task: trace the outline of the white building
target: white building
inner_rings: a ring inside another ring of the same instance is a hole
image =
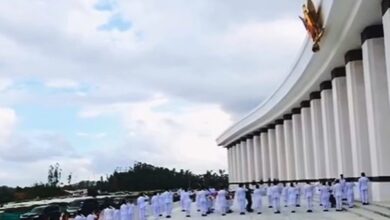
[[[365,172],[372,180],[372,197],[374,201],[390,200],[390,62],[390,0],[318,0],[315,5],[320,6],[325,28],[325,33],[320,43],[321,49],[318,53],[312,53],[312,41],[307,38],[293,67],[285,80],[269,98],[218,137],[217,143],[227,149],[228,158],[229,182],[233,184],[272,179],[277,178],[284,181],[301,181],[337,178],[341,174],[348,178],[358,178],[361,172]]]

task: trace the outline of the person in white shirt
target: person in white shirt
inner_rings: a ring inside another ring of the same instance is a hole
[[[336,200],[336,211],[342,211],[342,203],[343,189],[341,184],[339,180],[335,180],[335,182],[333,186],[333,193]]]
[[[289,200],[289,204],[291,212],[291,213],[295,213],[296,203],[297,199],[296,198],[297,196],[296,189],[294,185],[294,183],[290,183],[290,185],[288,189]]]
[[[243,184],[240,183],[238,188],[236,190],[235,195],[235,199],[239,205],[240,215],[245,215],[246,196],[245,195],[246,191],[243,187]]]
[[[313,202],[314,190],[314,186],[308,181],[304,187],[304,194],[307,201],[307,212],[312,212],[313,208]]]
[[[362,171],[361,176],[358,180],[358,186],[360,194],[362,204],[364,205],[368,205],[369,203],[369,201],[368,196],[369,198],[368,192],[368,188],[369,180],[366,176],[364,172],[363,173]]]
[[[253,195],[253,207],[257,214],[261,214],[262,212],[262,205],[263,207],[262,201],[263,191],[258,184],[257,186],[256,184],[255,189]]]
[[[354,190],[355,184],[353,182],[349,181],[347,181],[346,184],[347,198],[348,206],[349,208],[353,208],[354,204]]]

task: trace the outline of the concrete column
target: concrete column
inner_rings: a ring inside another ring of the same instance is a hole
[[[247,182],[252,182],[255,178],[255,168],[254,164],[255,162],[253,144],[253,140],[252,136],[248,136],[246,140],[247,156],[248,156],[247,163],[248,171],[248,175]]]
[[[321,106],[321,99],[320,101],[321,96],[320,92],[314,92],[310,94],[311,117],[312,127],[313,143],[314,165],[315,175],[315,179],[321,179],[326,177],[325,160],[324,142],[323,131],[322,115]]]
[[[241,182],[243,177],[242,175],[241,162],[241,147],[240,142],[237,142],[236,147],[235,145],[236,157],[236,182]]]
[[[294,142],[293,135],[292,120],[292,116],[291,114],[287,114],[283,116],[284,120],[284,126],[283,124],[284,132],[285,145],[285,149],[286,155],[285,153],[286,168],[286,172],[287,180],[294,180],[296,179],[295,170],[295,160],[294,145],[293,140]]]
[[[305,101],[301,102],[301,114],[302,128],[302,132],[303,142],[302,140],[303,146],[303,156],[305,175],[305,179],[314,179],[315,175],[314,174],[314,163],[313,156],[314,158],[313,149],[312,129],[311,114],[310,105],[310,101]]]
[[[256,132],[253,138],[254,153],[255,175],[255,181],[257,182],[261,180],[262,180],[262,172],[261,165],[262,167],[261,158],[262,152],[261,154],[260,132]]]
[[[270,167],[270,178],[273,179],[278,178],[278,169],[277,165],[276,148],[276,144],[275,129],[275,125],[273,124],[268,126],[268,137],[269,149]]]
[[[300,180],[305,178],[303,158],[303,154],[302,137],[303,139],[302,132],[302,128],[301,117],[300,112],[301,114],[301,109],[299,108],[294,108],[292,111],[292,120],[293,140],[295,164],[295,171],[296,175],[295,176],[297,180]]]
[[[232,144],[231,145],[229,149],[230,155],[229,154],[230,158],[230,166],[228,166],[229,172],[229,181],[231,182],[235,182],[235,175],[236,175],[235,171],[235,167],[234,152],[234,146],[236,145]]]
[[[390,176],[390,159],[389,161],[390,149],[389,145],[390,141],[390,108],[387,77],[383,32],[383,27],[381,25],[367,27],[361,34],[362,40],[363,63],[366,99],[368,124],[369,144],[371,153],[372,171],[372,176]],[[373,199],[377,201],[390,200],[390,183],[377,183],[379,182],[373,184]]]
[[[348,112],[348,101],[346,81],[345,72],[345,67],[339,67],[332,70],[331,74],[332,78],[332,89],[334,108],[335,130],[336,143],[336,147],[338,159],[338,173],[343,174],[347,177],[353,177],[352,154],[351,144],[350,137],[350,128]]]
[[[390,5],[390,1],[388,0],[383,0],[382,3],[382,12],[383,18],[382,16],[384,34],[385,54],[386,54],[385,59],[386,57],[387,75],[388,85],[390,85],[390,9],[389,11]]]
[[[227,148],[227,159],[228,171],[229,183],[232,183],[233,181],[233,179],[232,174],[233,176],[232,169],[232,162],[231,158],[232,148],[231,149],[229,145]]]
[[[270,167],[269,152],[268,135],[267,130],[268,129],[265,128],[261,129],[260,139],[262,151],[262,165],[263,177],[264,181],[268,180],[270,177]]]
[[[276,177],[280,180],[287,180],[286,169],[286,160],[285,143],[284,134],[283,119],[280,119],[275,121],[275,129],[276,145],[276,149],[278,168],[278,177]]]
[[[241,163],[242,177],[241,182],[248,182],[248,176],[249,178],[248,169],[248,157],[246,144],[246,140],[244,139],[243,139],[240,144],[241,154]]]
[[[366,172],[367,175],[371,176],[371,164],[369,143],[368,136],[367,114],[363,71],[362,52],[361,50],[351,50],[345,55],[346,67],[346,77],[348,101],[348,105],[350,125],[351,142],[352,158],[354,170],[354,176],[360,176],[360,172]]]
[[[326,169],[326,178],[338,178],[339,174],[338,173],[338,160],[336,147],[334,118],[333,103],[332,86],[331,81],[326,81],[320,84],[321,94],[321,102],[322,120],[324,136],[325,163]]]

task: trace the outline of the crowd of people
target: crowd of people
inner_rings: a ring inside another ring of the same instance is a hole
[[[297,183],[282,183],[277,180],[271,182],[270,180],[266,183],[254,184],[256,189],[251,189],[249,184],[244,185],[240,183],[236,190],[235,195],[239,208],[240,215],[243,215],[247,212],[251,212],[255,211],[259,214],[261,214],[263,210],[263,197],[267,197],[268,208],[273,208],[275,214],[281,214],[281,204],[283,203],[285,208],[292,213],[296,213],[296,207],[301,207],[301,197],[303,197],[306,202],[307,213],[313,212],[314,197],[317,193],[319,196],[319,204],[325,213],[334,207],[336,211],[343,211],[343,201],[346,201],[348,208],[354,208],[355,192],[354,188],[357,187],[360,194],[361,201],[363,205],[368,205],[368,188],[369,180],[363,172],[356,183],[352,181],[348,181],[340,174],[340,178],[333,181],[323,181],[316,183],[307,182],[303,184]]]
[[[349,208],[353,208],[355,199],[354,194],[354,188],[358,187],[362,204],[367,206],[368,202],[368,188],[369,180],[363,172],[357,183],[344,179],[343,175],[333,181],[314,183],[309,182],[303,183],[283,183],[277,180],[250,184],[239,184],[235,190],[231,192],[226,188],[217,189],[213,188],[201,187],[197,190],[181,189],[175,192],[167,190],[163,192],[157,192],[151,195],[142,194],[134,201],[123,201],[118,209],[110,206],[98,212],[92,213],[85,217],[80,214],[76,216],[75,220],[93,220],[97,219],[106,220],[135,220],[133,219],[146,220],[149,216],[154,219],[165,218],[171,218],[174,201],[174,194],[178,195],[180,208],[186,217],[190,217],[194,211],[198,212],[202,216],[207,216],[214,213],[224,216],[229,213],[238,212],[242,215],[253,212],[258,214],[262,214],[265,204],[277,214],[281,213],[283,204],[286,210],[292,213],[296,213],[296,208],[301,206],[302,196],[304,199],[307,212],[313,212],[314,206],[313,202],[315,195],[319,195],[319,203],[325,213],[333,208],[337,211],[343,211],[343,201],[346,201]],[[262,200],[267,199],[267,204]]]

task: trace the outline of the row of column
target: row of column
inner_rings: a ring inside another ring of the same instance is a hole
[[[237,141],[228,147],[228,157],[230,182],[250,182],[277,178],[281,180],[296,180],[330,178],[335,178],[342,174],[347,177],[358,177],[363,172],[378,179],[390,176],[390,161],[387,157],[390,153],[390,94],[389,86],[390,78],[390,49],[390,12],[385,9],[383,19],[384,25],[377,25],[368,27],[361,33],[362,47],[355,50],[348,51],[345,56],[345,66],[334,68],[330,74],[331,80],[322,82],[319,86],[319,91],[315,91],[310,94],[310,100],[305,100],[301,102],[299,107],[292,109],[290,114],[286,114],[269,125]],[[379,181],[374,188],[373,195],[376,200],[383,198],[390,198],[390,183]]]

